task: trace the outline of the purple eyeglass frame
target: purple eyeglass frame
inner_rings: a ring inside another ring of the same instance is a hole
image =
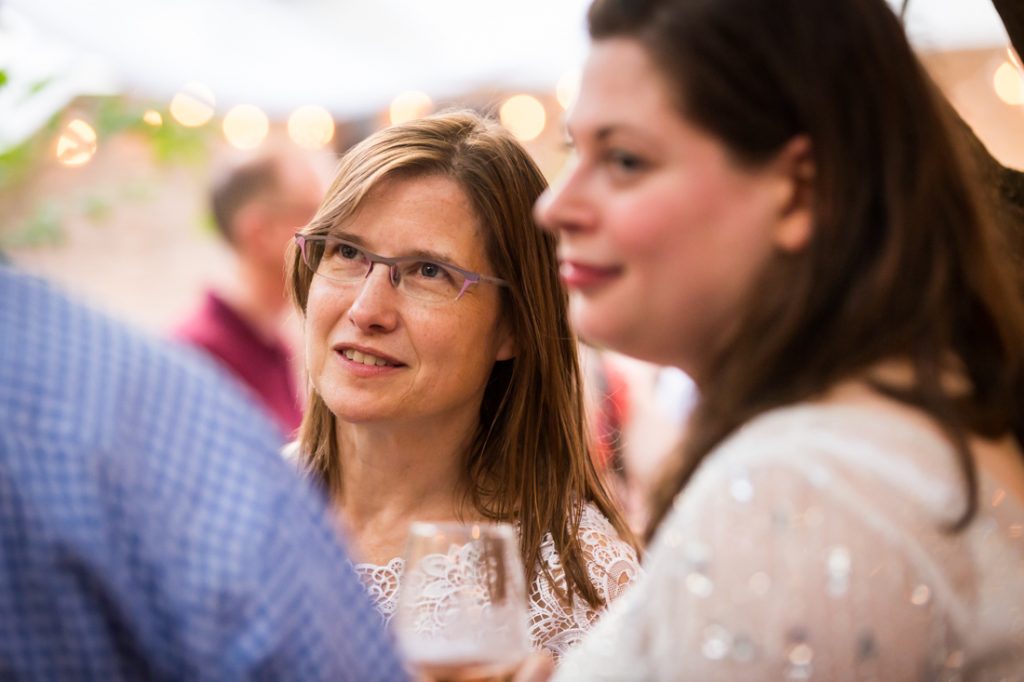
[[[360,245],[328,235],[307,235],[300,233],[295,233],[294,240],[300,250],[303,263],[312,269],[306,250],[306,244],[310,242],[322,242],[326,245],[330,243],[345,244],[360,251],[365,256],[369,263],[364,279],[369,277],[375,264],[380,263],[386,265],[389,269],[389,280],[396,289],[401,279],[401,274],[397,271],[397,267],[400,263],[425,259],[417,256],[387,257],[369,251]],[[428,261],[459,273],[464,279],[463,285],[454,300],[459,300],[470,287],[481,282],[487,282],[499,286],[509,287],[509,283],[502,279],[470,271],[444,261]]]

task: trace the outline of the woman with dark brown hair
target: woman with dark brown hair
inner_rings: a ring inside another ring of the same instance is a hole
[[[403,569],[401,553],[411,520],[501,521],[516,524],[530,591],[531,634],[535,645],[559,656],[577,641],[598,615],[636,576],[638,560],[627,529],[596,474],[587,449],[576,341],[567,320],[566,293],[557,276],[554,238],[536,229],[531,208],[547,183],[524,149],[501,127],[467,111],[435,116],[380,131],[347,152],[316,216],[297,237],[291,264],[291,290],[303,317],[310,394],[294,455],[327,492],[360,562],[356,567],[386,619],[393,613]]]
[[[832,680],[1019,679],[1024,665],[1024,462],[1015,433],[1024,404],[1024,310],[933,90],[884,0],[596,0],[588,13],[593,46],[567,127],[576,149],[568,172],[537,205],[539,220],[558,237],[561,274],[570,287],[572,319],[581,335],[635,357],[680,367],[696,379],[702,397],[655,506],[646,574],[565,662],[557,679]]]

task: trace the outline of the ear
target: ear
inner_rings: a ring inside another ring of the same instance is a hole
[[[512,359],[517,355],[517,346],[515,337],[507,322],[503,320],[500,324],[499,332],[500,336],[495,360],[500,361]]]
[[[778,187],[778,218],[773,237],[773,241],[776,247],[784,252],[793,253],[801,251],[810,240],[813,234],[814,213],[813,208],[816,174],[816,168],[813,158],[811,140],[805,135],[797,135],[785,145],[772,164],[776,170],[780,181]]]

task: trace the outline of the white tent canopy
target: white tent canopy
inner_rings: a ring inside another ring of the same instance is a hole
[[[218,111],[240,103],[254,104],[279,117],[304,104],[320,104],[340,119],[363,116],[385,107],[400,91],[420,90],[439,100],[479,87],[551,89],[560,77],[582,61],[586,50],[584,15],[588,0],[429,0],[175,0],[6,0],[0,7],[0,66],[9,76],[9,86],[0,89],[0,150],[17,142],[78,93],[126,92],[165,101],[190,80],[205,84],[215,95]],[[935,50],[1005,45],[1006,35],[989,0],[912,0],[907,20],[908,32],[920,49]],[[27,90],[48,78],[45,96],[25,98]]]

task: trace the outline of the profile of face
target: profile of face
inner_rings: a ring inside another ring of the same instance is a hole
[[[431,263],[446,263],[471,272],[492,276],[482,229],[466,194],[454,180],[441,176],[387,178],[370,190],[352,216],[334,229],[331,236],[343,239],[346,246],[338,247],[336,259],[358,258],[361,251],[389,258],[416,256],[415,263],[397,268],[404,284],[396,286],[386,263],[375,263],[367,277],[341,282],[317,274],[311,280],[305,317],[307,371],[313,386],[332,413],[344,422],[413,425],[425,419],[461,419],[470,424],[478,417],[481,400],[494,363],[513,356],[513,341],[502,320],[500,287],[488,281],[470,285],[461,296],[437,301],[423,300],[424,288],[433,284],[412,279],[445,276]],[[457,281],[456,292],[465,282]]]
[[[575,151],[563,176],[540,199],[535,212],[541,225],[558,234],[560,271],[571,292],[571,318],[580,335],[590,341],[648,361],[679,366],[699,379],[710,342],[727,331],[755,278],[777,249],[799,249],[807,238],[808,216],[792,211],[796,188],[792,174],[806,148],[793,143],[776,159],[752,169],[737,162],[723,143],[684,119],[665,81],[643,46],[634,40],[616,37],[595,42],[584,69],[578,98],[567,117],[567,129]]]

